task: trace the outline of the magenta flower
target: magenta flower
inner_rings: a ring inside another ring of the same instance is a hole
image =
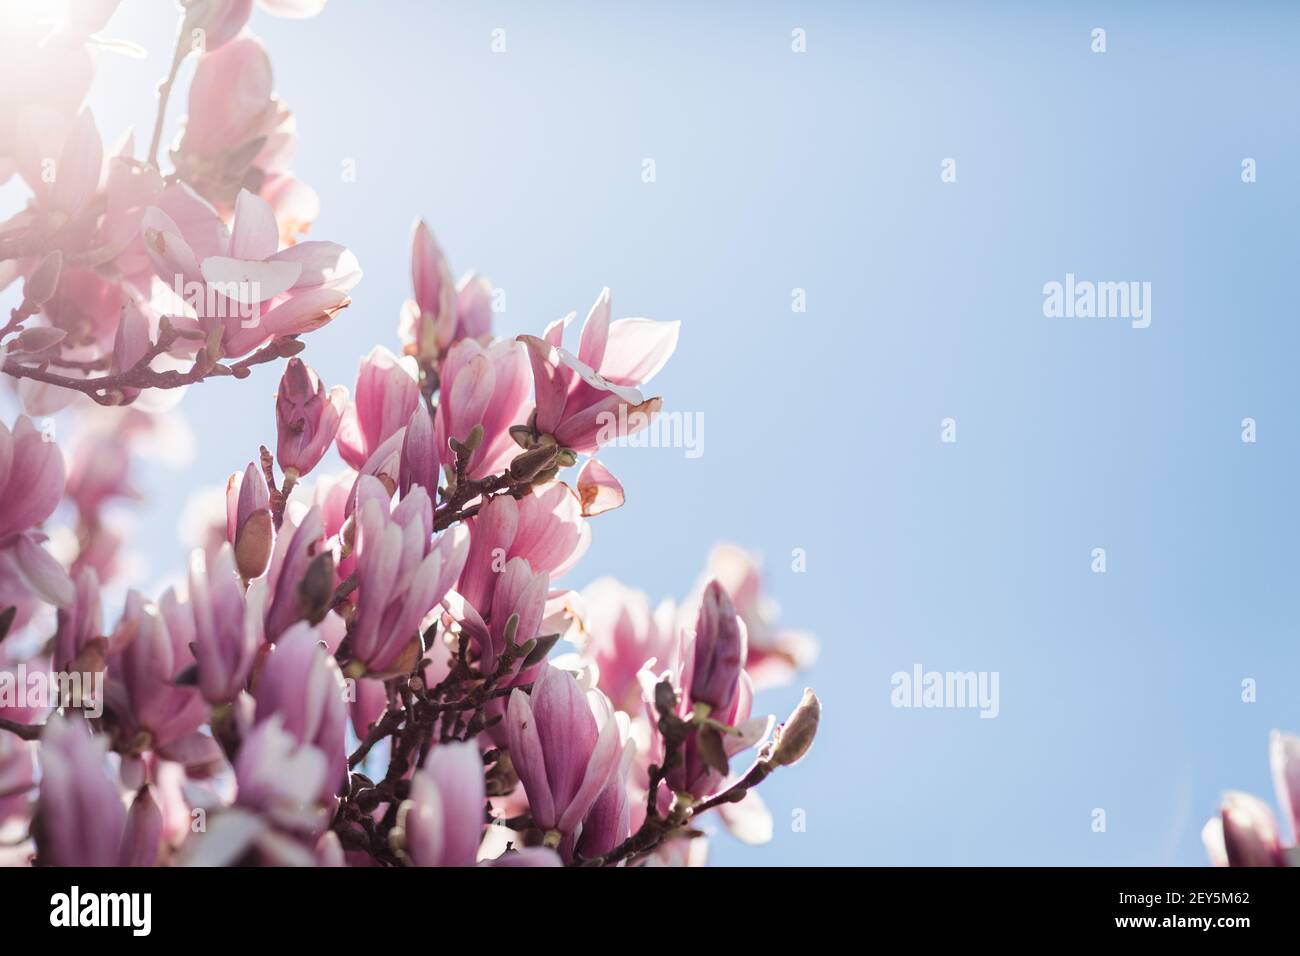
[[[755,558],[734,545],[722,544],[710,551],[703,583],[716,578],[731,599],[736,611],[746,626],[747,640],[746,668],[759,690],[788,683],[798,670],[811,666],[817,655],[817,644],[812,635],[802,631],[781,628],[777,623],[778,609],[765,590],[761,570]],[[693,616],[700,600],[698,596],[684,607],[683,612]]]
[[[193,652],[198,664],[199,688],[205,700],[214,705],[227,703],[243,690],[252,667],[257,650],[263,644],[263,606],[266,594],[266,580],[258,579],[250,585],[246,595],[236,568],[232,548],[227,544],[220,549],[212,566],[208,567],[203,551],[197,550],[193,553],[189,574],[189,600],[194,622]]]
[[[639,389],[661,369],[676,348],[680,323],[634,318],[610,322],[610,290],[604,289],[593,306],[583,326],[577,357],[562,348],[563,333],[573,316],[552,323],[541,338],[527,335],[518,337],[527,347],[533,371],[537,411],[531,427],[535,436],[550,436],[560,447],[588,454],[610,441],[630,435],[648,425],[663,403],[657,398],[645,399]]]
[[[357,599],[352,631],[352,654],[370,676],[393,676],[410,672],[423,652],[420,636],[421,621],[445,596],[461,572],[469,546],[461,527],[432,539],[432,506],[423,488],[415,488],[389,513],[389,493],[377,479],[365,475],[359,481],[356,552]]]
[[[178,293],[203,332],[219,336],[221,356],[238,358],[277,336],[301,334],[326,324],[350,302],[347,293],[362,277],[354,255],[337,243],[307,241],[279,251],[280,231],[271,205],[244,189],[235,201],[233,226],[228,235],[215,210],[184,228],[159,207],[148,208],[142,222],[145,246],[159,278]]]
[[[573,675],[544,663],[529,694],[518,688],[511,693],[505,723],[508,746],[513,764],[528,797],[530,811],[536,825],[548,833],[548,841],[553,846],[577,829],[618,768],[623,753],[616,719],[607,719],[599,726],[593,707],[600,707],[581,690]],[[599,702],[599,692],[589,693]]]
[[[277,460],[287,476],[292,470],[295,479],[310,472],[318,463],[335,439],[346,402],[346,389],[338,385],[327,392],[316,373],[296,356],[287,363],[277,394],[276,417],[278,435]]]
[[[404,431],[400,456],[398,489],[404,497],[412,487],[421,487],[429,496],[431,501],[436,500],[440,478],[440,459],[435,446],[435,432],[433,420],[426,408],[421,404],[414,409]]]
[[[410,797],[401,807],[398,824],[402,832],[404,850],[415,865],[425,867],[465,867],[474,865],[483,830],[485,798],[484,769],[478,748],[470,743],[451,743],[434,749],[423,767],[411,779]]]
[[[339,669],[332,656],[322,647],[315,629],[305,623],[298,623],[282,635],[263,664],[254,685],[253,694],[256,701],[255,723],[260,724],[277,715],[282,719],[285,730],[301,743],[313,746],[326,756],[327,771],[319,785],[319,800],[330,800],[346,775],[345,737],[347,716],[345,702],[346,689]]]
[[[103,737],[93,737],[85,721],[52,716],[42,735],[40,752],[41,780],[37,813],[36,836],[39,862],[43,865],[104,867],[119,865],[123,835],[126,825],[126,812],[117,786],[108,775]]]
[[[349,403],[343,414],[337,437],[337,447],[345,462],[356,470],[364,470],[367,460],[389,439],[407,424],[421,400],[416,368],[412,360],[399,358],[381,346],[376,346],[359,365],[354,400]]]
[[[746,656],[746,638],[744,625],[736,614],[729,597],[716,580],[706,586],[696,624],[692,653],[692,678],[689,689],[691,703],[707,705],[711,711],[725,710],[732,704],[739,689],[739,679]]]

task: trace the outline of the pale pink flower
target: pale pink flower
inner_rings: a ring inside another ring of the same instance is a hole
[[[284,729],[301,743],[313,746],[325,756],[327,769],[319,784],[318,797],[323,802],[329,800],[345,778],[347,769],[345,747],[346,722],[345,685],[336,662],[321,644],[315,629],[303,622],[295,625],[282,635],[266,658],[257,676],[253,691],[256,702],[255,723],[260,724],[277,715],[282,719]]]
[[[210,568],[202,551],[193,552],[189,573],[189,602],[194,621],[193,653],[197,661],[200,692],[209,703],[215,705],[229,702],[243,689],[253,666],[255,655],[263,643],[263,617],[267,586],[264,578],[251,583],[246,593],[235,565],[233,550],[227,543],[220,550]]]
[[[189,112],[181,138],[171,155],[179,175],[225,214],[230,212],[240,189],[249,185],[274,208],[281,225],[281,238],[287,245],[310,225],[320,205],[313,191],[286,172],[298,145],[294,121],[286,106],[272,94],[272,65],[261,40],[246,34],[201,55],[189,88]]]
[[[631,714],[640,713],[643,707],[638,674],[651,660],[666,660],[676,641],[672,618],[674,609],[667,603],[652,612],[646,594],[607,577],[597,580],[582,591],[583,616],[582,623],[586,636],[584,656],[595,663],[598,673],[598,685],[621,711]]]
[[[559,446],[580,453],[592,453],[600,446],[646,427],[662,405],[660,398],[645,399],[639,389],[657,374],[676,348],[680,323],[631,318],[610,322],[610,290],[603,290],[584,322],[576,357],[562,347],[563,333],[573,316],[552,323],[541,338],[527,335],[518,337],[527,347],[533,371],[536,409],[531,425],[535,436],[550,436]]]
[[[221,355],[238,358],[277,336],[302,334],[323,325],[350,302],[347,293],[362,277],[355,258],[343,245],[309,240],[279,251],[279,229],[271,205],[244,189],[235,200],[233,225],[227,237],[214,209],[206,222],[193,223],[186,230],[159,207],[152,207],[144,213],[142,225],[146,248],[159,278],[167,285],[181,289],[186,303],[201,329],[210,334],[220,330]],[[215,252],[205,256],[191,242],[196,235],[210,241],[214,222],[219,229]]]
[[[555,482],[529,491],[517,500],[508,495],[496,496],[486,503],[477,515],[466,522],[470,535],[470,549],[457,589],[470,604],[482,612],[489,608],[497,577],[513,558],[525,558],[533,572],[544,572],[554,579],[575,565],[590,545],[590,529],[571,490],[561,483]]]
[[[473,479],[500,472],[520,450],[510,434],[510,427],[523,424],[527,414],[529,379],[525,355],[516,342],[499,341],[485,347],[472,339],[463,339],[451,347],[439,369],[440,387],[438,410],[435,422],[435,446],[443,466],[453,467],[455,458],[447,440],[453,438],[465,443],[476,426],[482,426],[484,438],[468,459],[467,476]]]
[[[400,359],[382,346],[376,346],[360,363],[353,400],[349,402],[343,414],[336,441],[340,454],[348,465],[360,471],[376,450],[407,424],[416,408],[422,403],[415,364],[408,358]]]
[[[474,865],[483,830],[485,801],[484,766],[477,746],[472,743],[451,743],[436,747],[411,780],[410,797],[401,807],[397,823],[403,835],[404,850],[415,865],[426,867],[465,867]]]
[[[490,283],[473,273],[465,275],[454,288],[449,264],[424,220],[417,220],[412,230],[411,263],[413,298],[404,303],[399,331],[406,344],[406,352],[424,361],[436,360],[444,355],[451,346],[463,339],[486,340],[491,334],[492,290]]]

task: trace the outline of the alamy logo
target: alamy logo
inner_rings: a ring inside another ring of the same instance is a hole
[[[175,278],[173,292],[194,311],[197,316],[208,318],[238,318],[242,328],[254,328],[260,323],[260,305],[262,298],[260,283],[252,280],[215,280],[202,282],[186,281],[183,275],[178,274]]]
[[[1043,287],[1043,315],[1050,318],[1107,318],[1130,319],[1132,328],[1148,328],[1151,323],[1151,281],[1100,281],[1076,280],[1074,273],[1066,273],[1065,282],[1049,281]]]
[[[0,670],[0,708],[25,708],[46,709],[58,707],[73,707],[83,709],[88,716],[95,718],[102,716],[104,697],[104,675],[103,671],[87,672],[50,672],[40,669],[28,669],[25,662],[19,662],[15,670]]]
[[[900,671],[891,676],[891,705],[897,708],[963,708],[978,709],[982,718],[996,718],[999,713],[999,672],[948,672],[926,671],[918,662],[910,672]]]
[[[73,885],[69,893],[58,893],[51,897],[50,925],[56,927],[130,927],[135,937],[148,936],[151,930],[151,893],[81,893],[78,886]]]

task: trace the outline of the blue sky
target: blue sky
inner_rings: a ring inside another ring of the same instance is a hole
[[[1300,383],[1295,376],[1298,8],[1279,4],[783,4],[409,3],[332,0],[319,18],[301,23],[254,14],[302,136],[296,172],[319,191],[324,210],[312,236],[347,242],[367,272],[347,313],[310,339],[305,357],[329,381],[351,384],[358,358],[377,342],[394,347],[397,309],[408,293],[407,232],[415,215],[427,218],[458,271],[478,268],[507,293],[501,333],[533,332],[612,287],[615,314],[682,320],[680,349],[655,384],[667,408],[704,415],[704,455],[689,460],[680,449],[615,449],[608,459],[628,489],[628,507],[596,520],[594,544],[570,583],[611,573],[657,596],[685,593],[715,541],[732,540],[763,555],[785,622],[820,636],[822,657],[806,678],[824,700],[823,732],[807,761],[764,784],[777,836],[760,850],[718,839],[712,859],[733,864],[1201,864],[1199,829],[1228,787],[1270,796],[1266,748],[1270,728],[1300,730],[1295,556]],[[216,484],[273,436],[274,373],[263,368],[248,383],[215,382],[191,391],[183,407],[198,440],[194,471]],[[169,52],[173,25],[150,1],[127,0],[111,31],[147,46],[148,60],[111,60],[93,106],[108,139],[130,122],[147,131],[150,91]],[[1001,712],[989,721],[969,709],[895,709],[889,678],[917,663],[928,670],[998,672]],[[1151,324],[1044,317],[1042,287],[1070,273],[1087,280],[1151,282]],[[187,496],[186,482],[162,471],[151,476],[149,570],[159,576],[182,558],[169,530]],[[796,702],[801,684],[759,698],[780,717]],[[1244,417],[1257,421],[1258,442],[1241,442]],[[1107,549],[1106,574],[1089,568],[1096,547]],[[940,441],[942,419],[955,419],[957,442]],[[1241,182],[1245,157],[1256,159],[1258,182]],[[807,312],[791,311],[793,289],[806,289]],[[491,52],[492,30],[505,30],[506,53]],[[1257,701],[1242,702],[1242,680],[1257,681]],[[1091,52],[1096,27],[1106,29],[1106,53]],[[794,29],[806,30],[807,52],[791,51]],[[794,548],[807,553],[806,572],[790,569]],[[956,182],[940,181],[946,158],[956,160]],[[1092,831],[1094,808],[1106,810],[1106,832]]]

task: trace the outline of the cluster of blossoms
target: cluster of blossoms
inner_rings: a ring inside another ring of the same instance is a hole
[[[353,389],[327,385],[300,356],[306,335],[345,310],[362,271],[344,245],[302,238],[317,213],[317,196],[289,170],[297,135],[290,111],[274,94],[267,50],[246,28],[253,0],[183,0],[177,48],[162,86],[152,141],[141,157],[129,135],[107,152],[85,100],[95,56],[124,44],[102,37],[117,0],[81,0],[53,30],[22,5],[4,13],[13,29],[0,40],[0,180],[19,176],[30,197],[24,209],[0,225],[0,286],[22,290],[0,334],[0,364],[26,413],[0,424],[0,676],[22,668],[78,677],[45,702],[0,696],[0,828],[10,861],[55,865],[608,865],[699,861],[702,816],[711,812],[744,841],[769,839],[772,825],[754,788],[776,769],[800,760],[815,736],[821,706],[809,691],[784,724],[753,713],[755,689],[789,681],[816,649],[809,636],[779,628],[753,558],[730,546],[716,548],[694,593],[652,609],[645,594],[604,578],[579,591],[556,584],[588,550],[591,519],[624,503],[622,484],[597,456],[601,447],[649,424],[661,400],[642,391],[677,348],[678,324],[613,316],[606,289],[576,330],[572,314],[535,335],[494,338],[491,284],[473,273],[457,282],[430,229],[418,222],[411,241],[412,295],[399,317],[400,355],[377,346],[362,360]],[[162,397],[214,377],[246,378],[257,365],[285,360],[273,407],[276,441],[228,477],[219,513],[202,520],[186,575],[156,597],[128,589],[131,566],[112,507],[141,497],[131,481],[133,451],[173,444]],[[188,112],[172,146],[162,151],[167,97],[191,58]],[[78,424],[67,456],[41,420],[65,410]],[[310,17],[325,0],[258,0],[272,14]],[[344,470],[322,475],[322,461],[336,453]]]

